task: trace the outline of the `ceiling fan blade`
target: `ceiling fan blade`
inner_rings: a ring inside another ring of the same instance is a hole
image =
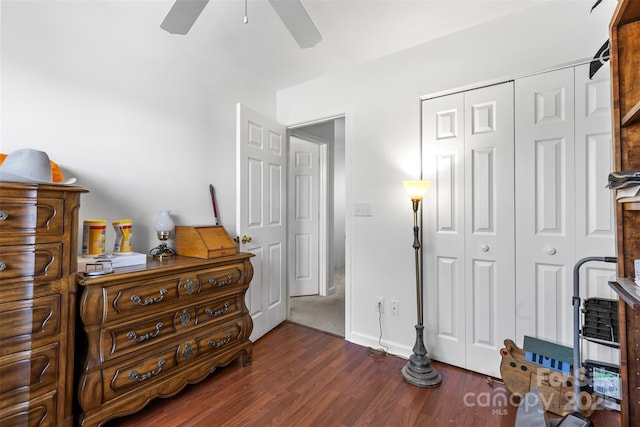
[[[172,34],[187,34],[202,11],[207,4],[209,0],[176,0],[159,27]]]
[[[309,48],[314,46],[323,39],[318,30],[299,0],[268,0],[297,43],[302,48]]]

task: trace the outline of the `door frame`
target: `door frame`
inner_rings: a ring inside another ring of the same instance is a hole
[[[329,161],[330,155],[334,150],[330,146],[330,141],[305,132],[301,129],[287,129],[287,142],[288,156],[291,156],[291,147],[290,138],[294,137],[319,146],[319,184],[318,201],[319,211],[318,218],[319,222],[318,239],[318,265],[319,277],[318,294],[321,296],[327,296],[335,293],[335,287],[333,284],[333,276],[331,272],[333,269],[333,261],[330,256],[330,249],[334,241],[333,236],[330,231],[333,217],[333,203],[329,203],[333,195],[333,191],[329,182],[334,183],[328,171],[331,165]],[[287,184],[287,203],[290,208],[291,187]],[[292,258],[289,253],[288,260],[289,270],[293,267],[291,262]],[[288,220],[287,235],[287,239],[289,239],[290,227],[290,222]],[[289,247],[290,253],[295,248]]]
[[[351,261],[351,224],[349,215],[351,202],[350,185],[350,149],[353,138],[351,134],[353,127],[352,119],[353,115],[350,107],[346,107],[340,111],[334,114],[318,115],[317,118],[286,125],[287,135],[292,131],[298,131],[302,128],[330,121],[334,121],[340,119],[344,119],[344,160],[345,168],[344,172],[345,176],[345,219],[345,237],[344,241],[345,251],[344,257],[345,265],[345,340],[351,341],[351,271],[350,267]],[[287,304],[287,318],[290,313],[290,304]],[[287,137],[287,151],[289,155],[288,141]],[[330,246],[326,249],[330,252]]]

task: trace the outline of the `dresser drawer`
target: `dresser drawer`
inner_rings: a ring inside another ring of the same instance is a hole
[[[232,265],[214,269],[201,271],[196,275],[201,287],[200,293],[215,292],[222,290],[237,288],[242,284],[245,284],[243,278],[243,264]]]
[[[31,351],[26,351],[0,357],[0,407],[6,407],[47,391],[52,389],[57,380],[59,353],[58,343],[53,343]]]
[[[171,375],[181,366],[196,362],[199,358],[217,352],[221,353],[237,344],[247,343],[244,331],[244,320],[240,318],[203,332],[198,338],[179,340],[179,343],[154,351],[143,356],[123,358],[125,361],[103,370],[103,399],[108,400],[133,389],[146,385],[166,376]]]
[[[156,379],[169,375],[178,367],[178,357],[182,344],[177,344],[168,348],[160,350],[144,356],[144,358],[128,358],[123,362],[115,366],[110,367],[103,369],[103,401],[108,401],[121,394],[133,389],[144,386]]]
[[[187,304],[209,296],[213,297],[217,294],[228,294],[240,291],[244,285],[242,263],[228,266],[190,273],[186,272],[180,275],[171,276],[153,281],[138,281],[125,284],[110,286],[106,288],[105,314],[104,323],[109,322],[118,317],[130,315],[143,316],[153,311],[157,311],[176,303]]]
[[[52,236],[59,237],[63,235],[64,229],[63,213],[64,203],[63,199],[44,199],[22,198],[0,198],[0,244],[29,244],[44,240],[46,236]]]
[[[61,263],[62,243],[52,243],[50,244],[6,246],[0,246],[0,282],[7,281],[55,280],[61,278]]]
[[[200,351],[200,355],[203,356],[210,353],[221,352],[237,343],[245,342],[249,338],[246,335],[246,330],[244,320],[241,318],[235,322],[216,329],[212,331],[208,331],[196,339],[197,344]]]
[[[49,295],[62,293],[62,280],[55,280],[53,281],[17,282],[0,282],[0,303],[36,298]]]
[[[0,343],[0,355],[5,355],[22,348],[21,344],[27,343],[30,345],[37,344],[37,340],[54,337],[60,333],[60,295],[51,295],[35,299],[0,304]]]
[[[104,294],[104,323],[129,315],[139,317],[170,308],[170,306],[180,300],[180,295],[178,290],[182,280],[181,276],[170,276],[170,277],[158,279],[154,281],[147,282],[141,281],[106,287],[97,290]],[[92,291],[97,288],[91,288]]]
[[[5,427],[56,427],[56,408],[59,394],[55,391],[51,391],[39,397],[35,397],[29,401],[14,405],[6,408],[0,409],[0,426]]]
[[[231,318],[240,314],[242,309],[242,295],[235,294],[223,298],[219,298],[208,302],[204,301],[171,311],[156,315],[146,317],[110,327],[104,329],[101,338],[102,357],[105,361],[117,357],[125,352],[143,349],[166,339],[170,339],[193,329],[213,322]]]

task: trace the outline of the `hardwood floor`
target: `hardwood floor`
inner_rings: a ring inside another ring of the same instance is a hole
[[[485,376],[437,362],[432,364],[443,376],[443,383],[437,388],[419,388],[405,382],[400,372],[407,360],[389,355],[379,359],[369,356],[367,348],[350,343],[339,337],[286,321],[254,344],[253,364],[243,368],[238,361],[216,371],[201,383],[189,386],[170,399],[156,399],[138,413],[108,422],[107,426],[268,426],[483,426],[513,426],[517,409],[509,400],[509,393],[501,383],[487,381]],[[596,426],[620,426],[618,412],[597,411],[591,418]]]

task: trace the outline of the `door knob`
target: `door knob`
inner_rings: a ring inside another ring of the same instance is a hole
[[[555,248],[551,247],[547,247],[546,249],[545,247],[545,252],[549,255],[555,255],[557,251],[556,250]]]
[[[243,235],[242,239],[241,240],[242,243],[247,243],[252,241],[252,238],[249,236]]]
[[[484,252],[488,252],[490,248],[487,244],[484,244],[480,246],[480,249]]]

